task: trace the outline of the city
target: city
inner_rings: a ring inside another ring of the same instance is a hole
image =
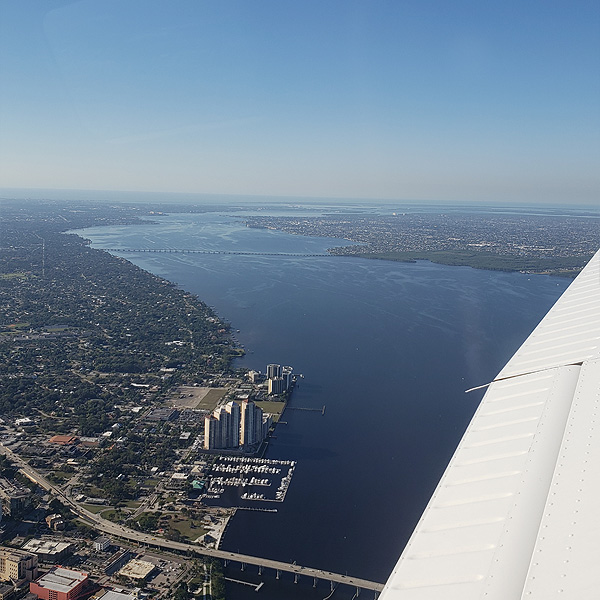
[[[0,370],[4,407],[0,432],[2,447],[0,490],[4,515],[0,528],[3,546],[16,577],[5,576],[21,590],[67,578],[67,586],[98,586],[119,594],[168,596],[182,580],[198,589],[219,588],[223,564],[213,560],[229,556],[218,548],[231,519],[237,511],[276,512],[286,496],[297,465],[294,460],[264,458],[270,436],[281,418],[298,377],[291,366],[267,364],[264,372],[231,368],[231,361],[246,352],[231,333],[231,327],[195,297],[121,259],[93,249],[81,238],[61,233],[64,229],[93,224],[135,223],[140,214],[156,215],[157,207],[81,210],[73,211],[68,204],[49,209],[31,204],[27,210],[5,211],[5,239],[9,244],[2,252],[4,317],[1,339],[4,360]],[[383,252],[460,250],[459,237],[476,247],[495,245],[498,256],[517,255],[510,232],[522,229],[522,219],[457,218],[425,213],[407,220],[412,226],[395,226],[399,217],[335,217],[304,219],[252,217],[248,226],[276,228],[294,234],[354,238],[362,245],[331,249],[331,254]],[[554,246],[551,253],[573,265],[584,259],[597,234],[586,219],[525,218],[531,228],[530,247],[519,252],[540,266],[566,227],[586,244]],[[189,548],[212,554],[190,566],[177,553]],[[131,544],[137,540],[154,548],[146,551]],[[356,580],[357,584],[379,590],[373,582]],[[319,572],[319,578],[335,580],[336,574]],[[177,554],[164,557],[157,546]],[[296,567],[278,563],[276,570]],[[37,232],[43,231],[43,246]]]
[[[332,248],[328,251],[333,255],[407,261],[423,259],[453,265],[462,265],[490,269],[575,276],[600,245],[600,235],[595,219],[578,216],[563,216],[495,213],[491,214],[445,213],[440,206],[438,212],[395,213],[388,216],[353,214],[316,217],[276,217],[254,216],[246,220],[247,226],[269,228],[300,235],[338,238],[356,243]]]
[[[208,550],[218,550],[222,534],[235,510],[275,510],[255,507],[266,501],[284,502],[296,463],[261,458],[275,423],[283,413],[295,381],[292,368],[269,363],[265,375],[252,370],[244,380],[229,380],[227,387],[178,387],[171,400],[160,407],[120,405],[117,421],[99,436],[56,435],[50,437],[40,432],[35,419],[28,417],[0,421],[1,466],[0,497],[4,521],[0,520],[0,534],[7,545],[0,547],[0,578],[10,583],[0,588],[5,598],[29,585],[29,591],[42,598],[50,590],[74,594],[110,591],[104,600],[122,600],[143,597],[152,591],[160,596],[194,571],[198,586],[211,585],[212,578],[205,576],[208,563],[196,562],[192,568],[176,556],[167,560],[153,552],[142,552],[109,537],[93,537],[89,526],[97,528],[102,521],[122,524],[135,536],[135,531],[151,533],[150,544],[160,536],[175,542],[194,543]],[[125,463],[116,462],[120,473],[113,478],[129,491],[127,499],[115,489],[113,496],[105,497],[110,487],[99,487],[92,465],[103,452],[115,460],[114,448],[126,446],[126,430],[143,435],[168,423],[176,453],[160,472],[157,466],[138,469],[134,478]],[[274,479],[280,482],[268,498],[263,492]],[[226,488],[235,491],[235,496],[218,502]],[[54,491],[53,497],[39,494],[39,487]],[[112,531],[122,539],[127,529],[119,527]],[[124,591],[128,584],[135,589],[130,593]],[[262,407],[276,410],[264,413]]]

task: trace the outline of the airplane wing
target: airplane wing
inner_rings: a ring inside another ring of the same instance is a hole
[[[564,293],[488,388],[484,397],[382,593],[381,600],[547,600],[555,598],[585,600],[600,596],[600,250]]]

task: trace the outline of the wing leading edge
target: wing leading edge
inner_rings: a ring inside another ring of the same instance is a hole
[[[570,598],[582,600],[598,597],[597,558],[600,554],[600,514],[597,509],[600,492],[600,250],[582,271],[490,385],[445,472],[382,593],[381,600],[499,600]]]

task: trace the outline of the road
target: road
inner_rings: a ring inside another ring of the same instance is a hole
[[[0,451],[16,464],[24,475],[55,496],[81,518],[95,529],[105,534],[154,547],[217,558],[222,560],[239,562],[247,565],[251,565],[318,579],[322,579],[378,592],[384,588],[383,584],[349,576],[313,568],[263,558],[204,547],[193,544],[172,541],[131,529],[105,519],[89,511],[70,498],[58,488],[29,465],[16,454],[1,444]]]

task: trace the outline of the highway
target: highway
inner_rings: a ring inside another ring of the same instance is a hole
[[[208,556],[227,561],[233,561],[264,568],[269,568],[277,571],[291,573],[295,575],[327,580],[336,583],[340,583],[358,588],[380,592],[384,586],[380,583],[318,569],[247,555],[203,547],[198,545],[172,541],[156,536],[131,529],[105,519],[89,511],[70,498],[13,452],[1,444],[0,451],[16,464],[24,475],[55,496],[88,524],[98,531],[108,535],[151,546],[184,553]]]

